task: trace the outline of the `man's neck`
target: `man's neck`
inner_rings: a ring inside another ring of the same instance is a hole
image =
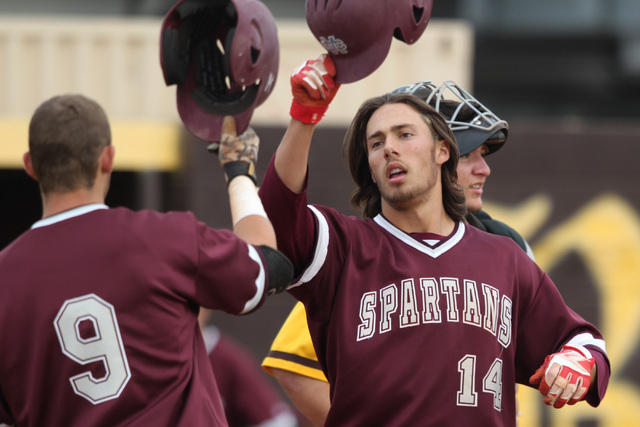
[[[387,220],[403,231],[409,233],[432,233],[444,236],[449,235],[455,229],[455,223],[447,214],[444,208],[440,205],[435,209],[426,206],[416,209],[399,209],[383,203],[382,208],[382,213]]]
[[[47,218],[57,214],[77,207],[95,203],[102,204],[106,203],[103,197],[88,190],[83,189],[64,193],[51,193],[42,196],[43,206],[43,213],[42,218]]]

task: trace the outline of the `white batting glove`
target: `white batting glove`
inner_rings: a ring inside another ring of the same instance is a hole
[[[530,384],[537,386],[544,397],[543,401],[546,405],[561,409],[566,403],[572,405],[583,399],[589,389],[591,381],[591,374],[595,361],[588,349],[578,345],[570,346],[565,344],[560,352],[547,356],[544,363],[529,380]]]

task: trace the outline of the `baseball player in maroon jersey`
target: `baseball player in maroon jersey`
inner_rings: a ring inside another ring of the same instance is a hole
[[[235,121],[229,117],[224,123],[219,157],[226,174],[235,232],[211,229],[187,212],[160,213],[148,210],[135,212],[125,208],[108,208],[105,203],[115,156],[107,115],[97,103],[79,94],[55,96],[37,107],[29,125],[29,150],[24,156],[25,169],[40,185],[44,217],[0,253],[0,349],[0,422],[22,426],[196,426],[227,425],[198,322],[199,306],[235,314],[249,313],[261,306],[266,294],[284,288],[292,276],[290,262],[275,250],[275,234],[258,198],[252,175],[258,143],[257,135],[249,130],[239,137],[235,136]]]
[[[545,402],[558,408],[584,400],[596,407],[604,396],[610,373],[603,337],[595,327],[566,306],[554,283],[511,239],[482,231],[464,223],[464,196],[456,181],[458,151],[453,134],[440,114],[424,102],[408,94],[388,94],[368,100],[360,107],[345,137],[344,149],[356,187],[351,200],[363,209],[363,220],[347,216],[330,207],[308,204],[306,196],[308,155],[314,129],[339,88],[334,82],[335,68],[329,58],[322,56],[303,65],[292,75],[292,120],[269,167],[259,192],[275,227],[279,248],[292,259],[296,278],[288,291],[304,303],[311,335],[319,362],[330,384],[331,404],[326,425],[435,425],[516,425],[515,383],[538,386]]]
[[[399,87],[392,93],[409,93],[429,103],[444,116],[456,139],[460,156],[457,169],[458,183],[464,190],[467,213],[465,220],[471,225],[485,231],[510,237],[533,259],[533,253],[529,245],[514,229],[503,223],[492,218],[482,210],[483,205],[482,196],[484,187],[491,171],[485,157],[502,148],[506,142],[508,134],[508,123],[500,118],[464,89],[452,81],[446,81],[437,86],[432,81],[424,81]],[[329,386],[317,360],[308,330],[304,306],[298,302],[282,326],[262,364],[263,368],[274,376],[297,407],[316,425],[323,425],[329,408]]]
[[[213,325],[207,325],[203,330],[205,342],[221,396],[226,417],[230,427],[298,427],[298,421],[295,414],[280,396],[277,390],[268,381],[258,364],[248,352],[232,339]]]
[[[211,366],[214,371],[216,381],[229,427],[298,427],[298,420],[291,408],[281,397],[278,391],[269,381],[268,377],[250,353],[239,343],[208,321],[211,311],[206,309],[201,309],[199,321]]]

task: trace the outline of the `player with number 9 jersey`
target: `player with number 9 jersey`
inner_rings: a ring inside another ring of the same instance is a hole
[[[26,173],[38,182],[43,207],[41,219],[0,252],[0,423],[21,426],[223,426],[227,423],[197,318],[201,306],[234,314],[247,314],[261,306],[267,294],[276,293],[290,283],[293,271],[290,262],[277,251],[274,231],[262,208],[253,179],[242,171],[253,170],[259,141],[252,129],[238,135],[233,117],[225,116],[218,158],[225,172],[234,231],[212,229],[189,212],[134,211],[124,207],[109,208],[105,203],[113,169],[115,150],[106,113],[97,102],[77,93],[51,97],[37,108],[29,125],[29,151],[23,156]],[[253,156],[235,149],[241,140],[252,147]],[[231,174],[226,165],[244,163]]]
[[[250,312],[264,299],[263,262],[257,252],[229,231],[210,229],[189,213],[134,212],[124,208],[112,208],[96,205],[40,221],[1,253],[0,345],[4,359],[0,367],[0,385],[11,399],[8,404],[18,425],[142,425],[193,426],[205,423],[226,423],[197,320],[199,305],[236,314]]]

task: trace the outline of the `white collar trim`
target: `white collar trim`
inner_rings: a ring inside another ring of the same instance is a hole
[[[38,221],[32,225],[31,229],[39,228],[53,224],[75,217],[97,210],[102,209],[110,209],[104,204],[91,204],[85,205],[66,211],[57,214],[47,218],[42,219]]]
[[[465,232],[465,225],[463,222],[459,222],[455,233],[445,238],[441,242],[441,244],[435,247],[431,247],[418,241],[403,231],[399,229],[391,223],[380,214],[372,219],[380,226],[402,242],[434,258],[436,258],[443,254],[456,245],[462,238]]]

